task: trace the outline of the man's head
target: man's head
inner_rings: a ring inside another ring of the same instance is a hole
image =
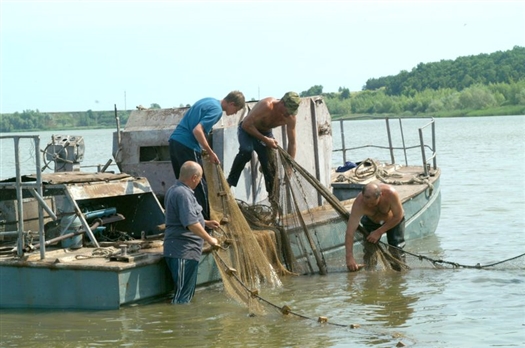
[[[232,115],[236,113],[240,110],[245,107],[245,98],[242,92],[238,91],[232,91],[223,99],[222,103],[223,111],[225,111],[226,115]]]
[[[377,203],[381,195],[381,190],[379,186],[377,184],[373,183],[369,183],[363,187],[361,192],[362,192],[363,199],[365,204],[369,206],[375,206]]]
[[[300,104],[301,100],[298,94],[294,92],[288,92],[280,99],[282,100],[289,115],[296,115],[298,111],[298,108]]]
[[[186,161],[181,167],[179,178],[179,180],[187,185],[193,189],[199,184],[202,178],[202,172],[203,174],[202,167],[197,162],[191,161]]]

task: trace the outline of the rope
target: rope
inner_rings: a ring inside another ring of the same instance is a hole
[[[361,326],[358,324],[344,324],[329,322],[327,317],[321,316],[316,319],[315,318],[306,316],[293,311],[292,311],[290,307],[286,305],[282,306],[279,306],[266,299],[262,297],[258,294],[258,290],[253,290],[248,288],[236,274],[236,270],[230,267],[221,257],[217,252],[217,250],[213,250],[214,254],[221,263],[226,269],[226,273],[234,278],[247,292],[252,298],[255,298],[264,303],[276,309],[284,315],[292,315],[304,319],[315,321],[324,324],[355,329]]]
[[[440,259],[433,259],[424,255],[416,254],[406,251],[402,248],[379,241],[379,243],[384,245],[390,248],[396,249],[404,253],[417,258],[421,261],[424,260],[428,261],[434,265],[439,264],[447,264],[452,266],[455,268],[480,269],[491,267],[504,263],[517,259],[521,257],[525,256],[525,253],[516,256],[500,261],[485,265],[482,265],[479,263],[475,265],[466,265]]]
[[[414,176],[408,180],[404,181],[398,180],[389,180],[394,177],[401,178],[403,175],[394,173],[390,175],[386,170],[378,168],[377,162],[370,158],[365,159],[367,160],[362,161],[359,165],[355,167],[354,172],[355,179],[349,176],[342,174],[338,175],[335,181],[338,182],[342,182],[347,181],[355,184],[359,184],[368,179],[374,177],[386,184],[394,185],[415,184],[415,185],[426,184],[433,192],[433,185],[429,182],[428,178],[421,174],[418,176]]]
[[[108,247],[104,248],[96,248],[93,250],[91,255],[77,255],[75,258],[78,260],[97,258],[107,258],[121,254],[121,250],[113,247]]]

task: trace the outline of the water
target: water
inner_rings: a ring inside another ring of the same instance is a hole
[[[172,306],[163,301],[110,311],[1,310],[0,315],[0,347],[46,346],[61,347],[165,347],[172,346],[195,347],[209,346],[226,347],[394,347],[399,341],[410,347],[525,347],[525,266],[522,258],[493,269],[433,269],[424,264],[403,274],[379,272],[335,273],[324,276],[307,276],[284,278],[284,288],[263,291],[260,295],[278,306],[288,305],[294,311],[309,318],[285,317],[272,307],[267,307],[267,316],[249,317],[246,310],[227,298],[220,287],[199,290],[192,304],[185,306]],[[438,163],[442,170],[442,214],[436,235],[409,243],[407,249],[414,253],[467,265],[484,264],[500,261],[525,252],[525,116],[508,117],[456,118],[437,119],[437,137]],[[86,156],[83,164],[104,164],[111,155],[111,130],[96,130],[71,133],[85,136]],[[362,140],[383,132],[384,121],[352,121],[345,132],[356,142],[346,146],[362,145]],[[316,323],[319,316],[326,316],[331,323],[344,325],[359,324],[357,329]],[[8,172],[2,145],[2,178]],[[50,138],[51,132],[41,134],[43,146]],[[24,163],[31,163],[31,153],[27,152]],[[412,144],[409,134],[405,134],[407,143]],[[343,164],[339,157],[334,165]]]
[[[96,171],[97,166],[103,167],[112,157],[113,144],[112,143],[114,129],[96,129],[86,130],[81,130],[31,132],[9,133],[0,133],[0,136],[11,136],[15,135],[24,136],[40,136],[40,149],[44,150],[46,146],[51,140],[52,135],[57,135],[82,136],[84,140],[85,148],[84,158],[81,164],[83,170],[90,171]],[[16,176],[14,153],[14,141],[11,139],[0,139],[0,179],[10,178]],[[22,174],[36,173],[36,157],[34,141],[29,138],[20,138],[19,152]],[[45,165],[46,161],[40,152],[41,167]],[[43,172],[51,172],[54,167],[53,163]],[[118,170],[113,163],[108,170]]]

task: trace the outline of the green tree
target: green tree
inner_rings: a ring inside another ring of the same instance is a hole
[[[340,92],[339,98],[342,100],[351,98],[350,97],[350,90],[347,88],[343,87],[339,87],[339,94]]]
[[[322,95],[323,91],[323,86],[321,85],[316,85],[311,87],[306,91],[304,91],[300,93],[300,96],[303,97],[315,96]]]

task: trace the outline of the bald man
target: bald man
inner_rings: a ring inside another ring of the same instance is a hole
[[[168,189],[165,198],[166,229],[164,239],[163,254],[169,269],[170,269],[175,286],[175,295],[171,303],[176,304],[189,303],[194,296],[197,279],[198,266],[205,240],[212,246],[218,245],[218,240],[206,232],[205,227],[211,230],[219,227],[219,222],[212,220],[205,220],[202,213],[202,208],[195,196],[194,191],[201,181],[203,172],[199,163],[192,161],[187,161],[181,166],[179,178],[172,187]]]
[[[346,255],[346,263],[349,271],[356,271],[363,265],[358,265],[355,260],[353,254],[354,235],[360,223],[369,233],[367,241],[371,243],[377,243],[383,234],[387,233],[388,244],[399,248],[403,248],[405,244],[404,238],[405,222],[403,207],[398,194],[391,185],[370,183],[365,185],[354,201],[347,226],[345,239]],[[390,248],[391,253],[398,258],[402,258],[402,252],[395,248]]]

